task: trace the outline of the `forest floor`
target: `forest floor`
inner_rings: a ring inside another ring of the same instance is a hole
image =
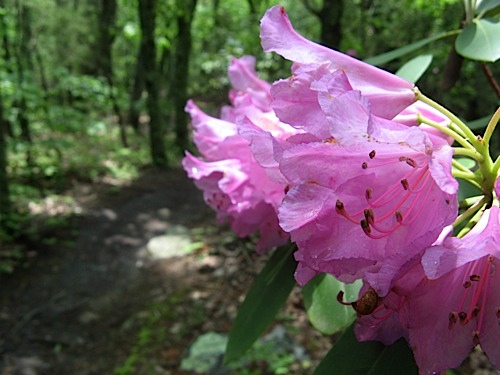
[[[70,194],[81,212],[70,219],[71,226],[46,235],[61,238],[55,245],[28,243],[30,258],[28,264],[11,275],[0,275],[0,375],[82,375],[227,374],[308,374],[329,349],[331,338],[320,335],[309,326],[298,289],[294,290],[285,307],[279,314],[272,335],[281,337],[280,356],[269,355],[269,346],[261,346],[262,353],[254,352],[251,359],[242,366],[230,369],[222,366],[220,352],[216,352],[215,347],[229,330],[239,304],[254,278],[265,262],[266,256],[256,257],[250,242],[235,238],[228,230],[215,225],[214,214],[203,202],[201,194],[178,168],[167,171],[146,170],[132,183],[118,187],[105,181],[99,184],[75,184]],[[205,333],[212,333],[207,356],[187,360],[194,342]],[[480,354],[462,369],[461,374],[492,374]],[[183,252],[174,254],[157,253],[151,241],[154,237],[171,245],[177,241]],[[41,221],[46,220],[47,210],[42,211]]]

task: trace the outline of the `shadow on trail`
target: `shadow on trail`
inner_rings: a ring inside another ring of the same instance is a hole
[[[78,235],[73,249],[53,249],[36,257],[29,268],[0,278],[0,375],[15,374],[73,374],[77,375],[112,374],[114,368],[125,360],[137,338],[136,324],[148,304],[165,299],[179,291],[205,285],[205,298],[210,298],[205,275],[206,264],[198,264],[194,255],[155,261],[144,249],[150,238],[167,233],[171,228],[180,226],[192,229],[214,221],[214,215],[203,203],[201,194],[187,178],[182,170],[175,169],[167,171],[148,170],[129,186],[112,191],[105,189],[86,203],[85,213],[77,219]],[[168,373],[168,358],[164,358],[153,373]],[[208,269],[213,272],[213,263]]]

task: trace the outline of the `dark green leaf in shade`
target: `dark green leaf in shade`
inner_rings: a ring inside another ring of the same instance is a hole
[[[276,249],[264,268],[256,278],[239,309],[231,330],[225,354],[225,362],[227,363],[237,359],[244,354],[267,328],[273,320],[279,310],[286,301],[295,283],[294,274],[296,263],[293,256],[295,246],[289,246]]]
[[[376,341],[362,342],[358,342],[354,333],[354,324],[352,324],[343,334],[323,359],[314,371],[313,375],[366,375],[373,366],[384,349],[384,345]]]
[[[467,123],[468,127],[472,130],[476,130],[486,128],[492,116],[493,115],[489,115],[472,121],[468,121]]]
[[[409,375],[418,375],[418,370],[412,352],[405,339],[402,338],[390,346],[386,346],[370,370],[366,375],[398,375],[402,374]]]
[[[421,55],[414,58],[405,63],[395,74],[413,83],[416,83],[421,77],[429,67],[432,61],[433,57],[431,54],[424,54],[426,55]]]
[[[354,333],[354,324],[352,324],[344,333],[314,371],[313,375],[383,375],[418,374],[418,369],[414,361],[412,353],[405,340],[401,339],[392,345],[386,346],[376,341],[362,342],[358,342]]]
[[[389,62],[421,48],[434,41],[456,35],[459,31],[450,31],[441,33],[428,37],[416,42],[412,43],[400,48],[384,53],[380,55],[368,58],[364,60],[367,63],[378,66]]]
[[[351,306],[346,306],[339,303],[336,298],[339,291],[343,291],[345,301],[353,301],[358,299],[359,290],[362,284],[360,280],[352,284],[344,284],[332,276],[327,274],[320,274],[307,283],[302,292],[307,313],[311,324],[319,331],[324,334],[333,334],[341,331],[354,321],[356,314],[354,310]]]
[[[500,19],[491,19],[486,18],[482,19],[476,19],[465,27],[456,39],[455,46],[457,53],[469,59],[490,62],[494,62],[500,58]]]

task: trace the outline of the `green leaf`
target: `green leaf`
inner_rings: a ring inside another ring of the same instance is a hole
[[[414,361],[412,353],[405,340],[401,339],[392,345],[386,346],[376,341],[362,342],[358,342],[354,333],[354,324],[348,328],[314,371],[313,375],[381,375],[418,374],[418,369]]]
[[[494,62],[500,58],[500,20],[484,18],[485,19],[476,19],[465,27],[456,39],[455,46],[457,53],[469,59],[490,62]]]
[[[476,166],[476,162],[474,160],[467,157],[458,157],[454,159],[459,163],[468,169],[471,169],[475,167]]]
[[[358,299],[359,290],[363,282],[359,281],[352,284],[344,284],[332,276],[327,274],[320,274],[307,283],[302,292],[309,320],[314,327],[322,333],[330,335],[338,332],[344,329],[354,321],[356,314],[354,310],[351,306],[346,306],[339,303],[336,298],[339,291],[344,291],[344,298],[348,301],[353,301]]]
[[[468,121],[467,123],[468,127],[472,130],[476,130],[486,128],[492,116],[493,115],[489,115],[472,121]]]
[[[407,375],[418,374],[418,368],[416,365],[413,354],[406,341],[402,338],[393,344],[385,347],[371,369],[366,375],[396,375],[403,374]]]
[[[227,363],[237,359],[244,354],[267,328],[273,320],[278,311],[286,301],[295,283],[294,276],[296,265],[293,255],[295,247],[291,246],[288,248],[282,247],[277,249],[273,254],[264,268],[256,278],[240,307],[229,336],[228,343],[225,354],[225,362]]]
[[[331,375],[335,368],[334,375],[366,375],[380,355],[385,346],[379,342],[374,341],[364,342],[358,342],[354,334],[354,324],[352,324],[343,334],[319,364],[312,375]]]
[[[432,61],[433,57],[431,54],[424,54],[416,57],[410,60],[401,67],[395,74],[413,83],[416,83],[429,67]]]
[[[437,40],[449,37],[458,33],[457,31],[451,31],[447,32],[440,33],[413,43],[409,44],[405,46],[382,54],[377,56],[371,57],[364,60],[367,63],[378,66],[386,63],[396,59],[405,55],[421,48],[428,44]]]
[[[497,7],[500,7],[500,0],[484,0],[477,2],[477,7],[475,11],[475,14],[480,14],[485,13]]]

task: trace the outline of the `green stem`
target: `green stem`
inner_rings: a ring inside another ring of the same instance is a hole
[[[428,119],[419,114],[418,115],[418,119],[419,123],[423,123],[435,128],[439,130],[443,133],[451,137],[461,145],[465,148],[472,150],[476,149],[463,137],[455,131],[445,126],[438,124],[438,123]]]
[[[483,162],[484,160],[484,156],[483,156],[473,149],[468,149],[456,147],[453,147],[454,151],[454,155],[461,155],[469,157],[475,160],[479,163]]]
[[[485,206],[486,202],[486,199],[483,195],[483,198],[476,202],[460,215],[457,218],[453,224],[452,224],[454,228],[455,228],[460,225],[467,220],[477,213],[477,211],[481,209],[481,207]]]
[[[481,143],[477,139],[476,135],[472,132],[470,128],[464,123],[455,115],[450,111],[431,99],[422,94],[419,90],[415,88],[416,95],[417,99],[429,105],[437,110],[447,117],[457,126],[461,129],[465,136],[473,146],[477,147]]]
[[[500,155],[493,164],[492,169],[492,173],[498,177],[498,173],[500,168]]]
[[[478,195],[480,196],[475,196],[463,199],[463,200],[459,202],[459,208],[462,209],[466,209],[475,204],[481,200],[484,199],[484,195]]]
[[[451,121],[448,127],[463,137],[466,138],[466,136],[465,134],[460,127],[459,127],[452,122]]]
[[[470,209],[470,213],[467,214],[468,217],[474,215],[469,221],[466,226],[463,227],[457,235],[456,237],[461,238],[467,234],[477,223],[481,217],[483,213],[486,206],[486,196],[483,203],[483,199],[471,207],[461,215],[457,219],[455,222],[462,216],[466,214]],[[462,222],[468,218],[466,218],[460,220]],[[452,225],[455,227],[455,223]]]
[[[475,174],[471,171],[471,170],[466,167],[456,160],[454,159],[452,159],[452,163],[453,167],[454,167],[459,170],[465,173]]]
[[[494,131],[500,119],[500,107],[498,107],[495,113],[490,120],[484,133],[483,138],[485,145],[489,145],[489,142]]]
[[[453,170],[452,173],[453,177],[468,181],[469,182],[480,189],[481,189],[481,178],[478,176],[472,173],[468,172],[464,172],[456,170]]]

